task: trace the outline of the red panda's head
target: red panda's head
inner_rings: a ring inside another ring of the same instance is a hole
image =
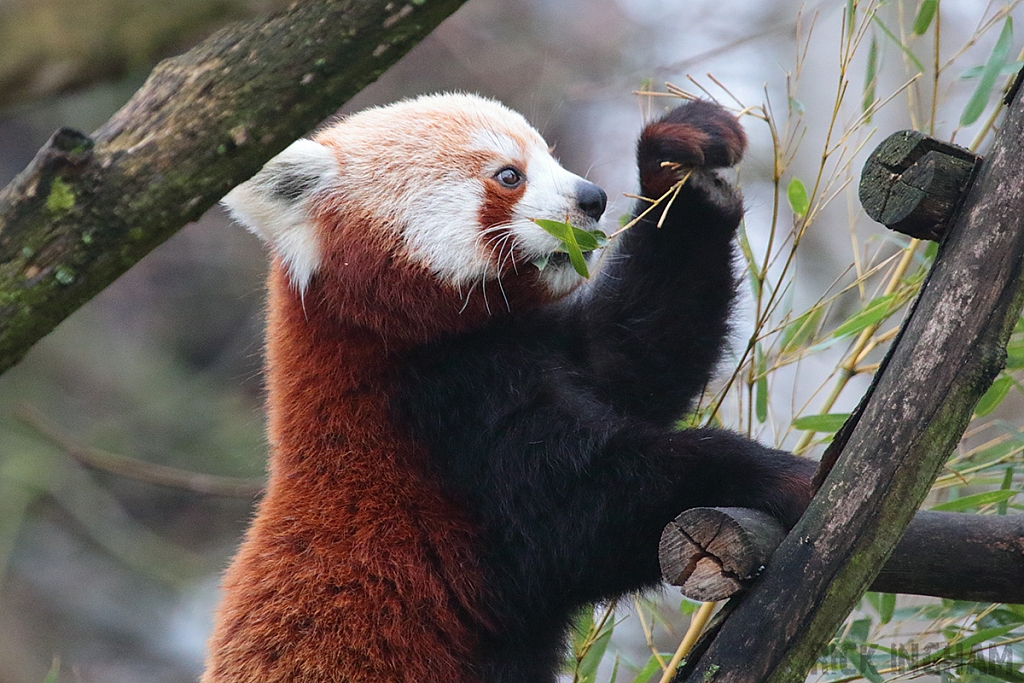
[[[566,221],[579,228],[593,230],[605,207],[605,194],[597,186],[561,168],[538,132],[519,114],[494,101],[468,94],[431,95],[357,113],[286,149],[254,177],[231,192],[224,201],[234,216],[269,243],[297,295],[320,302],[355,324],[371,327],[388,337],[429,338],[437,334],[469,328],[487,316],[534,305],[567,295],[582,282],[560,249],[560,242],[533,222],[533,218]],[[555,254],[542,269],[534,266]]]

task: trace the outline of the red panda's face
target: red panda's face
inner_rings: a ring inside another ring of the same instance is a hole
[[[581,280],[562,253],[551,258],[562,245],[533,219],[565,221],[585,230],[593,230],[605,207],[605,194],[595,185],[565,170],[552,156],[543,138],[518,114],[493,101],[470,95],[433,95],[363,111],[320,131],[312,140],[299,140],[270,162],[254,178],[233,190],[224,200],[234,216],[271,244],[298,290],[305,290],[330,259],[339,272],[352,263],[386,259],[390,268],[415,268],[428,271],[437,283],[467,298],[488,294],[498,306],[505,289],[521,285],[544,290],[544,298],[558,298],[573,290]],[[366,277],[367,268],[352,268],[352,277]],[[542,270],[535,265],[548,261]]]

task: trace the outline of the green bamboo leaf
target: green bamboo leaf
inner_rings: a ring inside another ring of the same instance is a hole
[[[1010,464],[1005,470],[1003,479],[1001,483],[1000,490],[1005,491],[1011,490],[1015,466]],[[997,515],[1006,515],[1008,500],[1002,501],[997,504]]]
[[[797,216],[802,217],[806,215],[809,209],[809,199],[805,188],[802,182],[794,176],[790,181],[787,187],[787,198],[791,208]]]
[[[985,505],[1007,501],[1017,495],[1018,491],[1008,490],[996,490],[967,496],[934,506],[930,509],[935,511],[962,512],[971,508],[979,507]]]
[[[875,12],[872,17],[875,23],[890,40],[901,50],[920,72],[925,72],[925,67],[921,62],[908,47],[904,45],[896,35],[888,29]]]
[[[762,348],[759,342],[755,346],[755,352],[757,368],[757,378],[755,386],[755,411],[756,417],[759,423],[765,423],[767,419],[768,403],[768,387],[766,362],[764,357]]]
[[[756,260],[747,235],[745,227],[745,222],[741,221],[737,233],[737,240],[740,247],[741,253],[745,262],[753,295],[755,299],[759,297],[761,286],[760,268]]]
[[[840,343],[842,338],[830,336],[820,341],[809,347],[806,352],[810,355],[812,355],[828,349]]]
[[[938,4],[937,0],[923,0],[919,9],[913,25],[913,33],[919,36],[925,34],[930,26],[935,14]]]
[[[872,621],[870,618],[861,618],[853,621],[847,630],[845,638],[846,641],[852,641],[858,643],[865,643],[869,635]],[[843,644],[848,646],[849,642]]]
[[[598,244],[596,238],[586,231],[578,231],[574,229],[572,233],[573,235],[573,240],[582,252],[588,252],[593,251],[598,248]]]
[[[866,112],[865,123],[871,123],[871,112],[876,99],[877,68],[878,54],[878,47],[876,39],[873,35],[871,41],[869,48],[862,102],[862,112]]]
[[[1003,375],[996,379],[979,401],[974,411],[974,415],[978,417],[982,417],[987,415],[997,408],[1013,386],[1013,380],[1010,376]]]
[[[962,462],[954,466],[954,468],[961,468],[972,467],[976,465],[989,463],[1007,456],[1011,453],[1021,450],[1021,441],[1017,438],[1012,437],[1001,442],[972,453],[969,461]]]
[[[822,433],[834,433],[838,431],[849,417],[850,413],[830,413],[817,415],[801,416],[793,421],[792,426],[796,429],[806,431],[812,431]]]
[[[582,251],[586,252],[593,251],[607,245],[607,237],[602,231],[595,231],[592,232],[573,227],[572,232],[576,240]]]
[[[634,679],[634,683],[647,683],[653,677],[655,673],[661,671],[661,662],[652,654],[645,665],[637,674]],[[666,653],[662,653],[662,659],[667,662],[672,658],[673,653],[670,652]]]
[[[1024,368],[1024,339],[1014,339],[1012,337],[1007,346],[1007,356],[1006,369],[1020,369]]]
[[[583,277],[589,277],[587,266],[583,253],[590,252],[607,245],[608,241],[606,234],[599,230],[587,231],[576,228],[567,223],[545,219],[532,219],[536,224],[561,242],[575,270]],[[546,259],[544,264],[538,265],[541,269],[546,263]]]
[[[995,639],[1018,627],[1015,623],[1010,625],[994,627],[978,631],[974,635],[958,641],[932,654],[918,662],[917,666],[921,667],[939,661],[951,655],[962,657],[965,651],[978,644]]]
[[[55,683],[59,680],[60,666],[60,662],[59,658],[54,658],[52,665],[45,678],[43,683]]]
[[[576,238],[574,231],[570,229],[567,232],[567,238],[565,245],[572,265],[576,272],[584,278],[588,278],[589,274],[586,262]]]
[[[688,599],[684,597],[680,604],[680,611],[682,615],[689,616],[696,612],[702,603]]]
[[[892,619],[895,608],[896,596],[894,593],[882,593],[880,598],[879,615],[881,624],[888,624]]]
[[[1016,74],[1024,65],[1024,61],[1013,61],[1004,65],[999,71],[999,76],[1011,76]],[[967,80],[979,77],[984,73],[985,65],[980,65],[968,69],[959,75],[959,79]]]
[[[545,219],[533,219],[533,222],[550,234],[564,243],[568,239],[568,235],[570,226],[564,222]]]
[[[575,620],[572,631],[573,635],[573,652],[581,652],[594,626],[594,611],[591,605],[580,611]]]
[[[858,334],[863,330],[880,322],[889,316],[895,309],[898,302],[898,296],[895,292],[877,298],[868,303],[864,308],[851,316],[834,330],[831,336],[841,338]]]
[[[1019,665],[1010,664],[1006,665],[992,661],[981,658],[971,661],[966,664],[966,666],[981,676],[974,680],[984,681],[990,678],[995,680],[1006,681],[1009,683],[1024,683],[1024,673],[1020,670]]]
[[[1000,71],[1006,62],[1012,40],[1012,17],[1008,17],[985,66],[978,85],[962,114],[960,120],[960,125],[966,126],[975,122],[986,108],[990,95]]]
[[[891,621],[895,610],[896,595],[891,593],[867,592],[864,597],[878,614],[880,619],[880,623],[884,625]]]
[[[608,241],[607,235],[601,230],[588,231],[577,228],[567,223],[545,219],[533,219],[534,223],[565,244],[574,238],[583,253],[592,251],[607,245]]]
[[[856,669],[861,676],[873,683],[884,683],[882,678],[868,656],[860,650],[856,644],[852,643],[844,643],[842,648],[843,652],[847,659]]]
[[[547,266],[550,260],[550,254],[546,254],[533,260],[530,262],[542,272]]]
[[[817,307],[807,311],[791,322],[783,330],[780,337],[780,345],[782,353],[790,353],[797,350],[809,341],[817,330],[822,314],[822,308]]]
[[[613,632],[614,620],[609,618],[608,623],[604,626],[585,654],[579,661],[575,673],[575,680],[579,683],[595,683],[597,676],[597,671],[608,645]]]

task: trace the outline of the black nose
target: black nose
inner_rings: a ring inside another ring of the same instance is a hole
[[[597,185],[587,181],[580,181],[577,186],[577,204],[580,209],[595,220],[599,220],[605,210],[607,201],[607,194]]]

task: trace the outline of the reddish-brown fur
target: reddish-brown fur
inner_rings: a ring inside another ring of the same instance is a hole
[[[646,140],[670,140],[678,158],[692,158],[692,167],[700,167],[704,162],[703,148],[707,143],[708,135],[701,130],[688,124],[657,122],[648,125],[641,134],[641,144]],[[645,186],[652,195],[651,199],[656,199],[669,190],[682,175],[677,166],[661,166],[656,168],[642,169]]]
[[[211,646],[212,657],[205,681],[257,682],[292,681],[471,681],[466,665],[473,646],[467,621],[480,619],[481,596],[474,561],[474,532],[458,507],[445,499],[425,467],[423,449],[387,429],[387,392],[391,369],[389,354],[377,337],[344,322],[324,288],[308,292],[303,306],[278,264],[272,272],[268,340],[270,436],[274,450],[269,488],[257,518],[225,582],[226,598]]]
[[[509,257],[513,246],[508,230],[503,227],[508,225],[512,218],[516,203],[521,199],[525,191],[525,183],[513,188],[502,187],[494,178],[488,178],[484,185],[484,200],[482,204],[479,219],[482,233],[485,237],[485,243],[492,247],[491,259],[497,269],[507,270],[509,265],[515,266]]]
[[[650,155],[651,160],[668,156],[677,160],[677,164],[662,166],[643,166],[640,170],[644,186],[655,200],[670,189],[688,169],[709,166],[714,168],[731,166],[738,163],[746,146],[746,138],[742,130],[732,118],[724,117],[719,120],[712,118],[703,118],[699,126],[687,121],[657,121],[646,126],[641,135],[639,146],[653,145],[662,147],[660,154]]]
[[[319,134],[228,204],[278,251],[271,273],[268,333],[268,398],[272,452],[268,493],[226,580],[204,683],[466,683],[554,680],[560,637],[572,612],[588,601],[642,588],[658,578],[653,551],[658,530],[702,488],[701,499],[750,502],[792,523],[801,505],[801,468],[764,448],[723,432],[661,433],[706,381],[718,352],[734,287],[727,244],[742,213],[738,197],[725,192],[721,205],[686,194],[661,232],[646,222],[629,234],[589,302],[569,313],[569,327],[597,322],[594,335],[527,330],[526,345],[501,324],[477,351],[447,338],[512,312],[536,306],[572,289],[576,280],[525,265],[549,248],[523,227],[537,210],[546,218],[595,219],[606,199],[543,155],[529,152],[541,192],[504,187],[493,174],[540,140],[519,118],[485,103],[456,95],[366,112]],[[644,130],[637,150],[644,194],[659,196],[691,165],[715,168],[738,158],[745,140],[736,120],[714,105],[695,103],[674,110]],[[604,528],[631,553],[619,559],[598,548],[598,539],[578,530]],[[714,253],[706,266],[684,258],[693,231]],[[286,202],[279,190],[309,183],[309,195]],[[430,341],[441,362],[404,352]],[[391,408],[421,438],[416,442],[391,423]],[[484,288],[499,271],[504,306]],[[511,260],[504,245],[514,237],[529,246]],[[311,162],[317,183],[291,167]],[[668,366],[668,380],[655,392],[651,380]],[[710,216],[705,226],[687,216],[693,207]],[[463,381],[476,377],[483,382],[467,393]],[[506,411],[526,399],[536,407]],[[484,440],[462,449],[466,435]],[[489,107],[490,119],[472,114]]]
[[[266,496],[226,579],[203,683],[478,683],[470,666],[477,660],[477,637],[488,628],[488,601],[478,560],[482,541],[459,502],[446,497],[427,462],[426,450],[392,425],[389,412],[401,353],[441,335],[466,331],[513,310],[537,306],[554,298],[537,269],[512,263],[507,231],[485,232],[468,258],[494,265],[483,277],[502,271],[501,282],[455,278],[410,247],[395,196],[413,197],[426,184],[445,183],[455,168],[459,178],[480,178],[482,197],[463,190],[467,202],[481,201],[472,229],[500,228],[509,222],[525,187],[506,188],[492,178],[495,152],[478,149],[472,138],[492,120],[442,102],[438,112],[415,110],[415,127],[380,123],[380,111],[321,132],[316,142],[332,152],[338,168],[330,190],[304,206],[317,249],[302,252],[299,258],[317,257],[309,280],[296,281],[278,257],[271,268],[267,344],[270,477]],[[497,132],[525,151],[535,140],[510,112],[508,129]]]
[[[371,217],[347,215],[341,203],[324,205],[318,223],[324,258],[321,269],[301,299],[278,261],[271,272],[267,343],[269,430],[272,452],[269,487],[257,517],[224,581],[225,598],[210,646],[211,658],[203,683],[345,682],[380,681],[467,683],[473,679],[467,668],[475,644],[472,634],[486,619],[480,576],[475,564],[475,532],[457,503],[446,499],[426,466],[424,449],[389,427],[388,402],[396,353],[439,334],[473,327],[491,316],[481,295],[464,302],[461,294],[386,245]],[[513,306],[540,304],[534,273],[507,278],[506,295]]]

